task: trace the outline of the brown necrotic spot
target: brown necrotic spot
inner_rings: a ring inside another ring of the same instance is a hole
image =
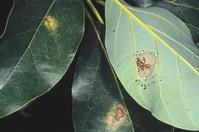
[[[126,111],[124,107],[123,106],[123,105],[116,103],[114,103],[110,110],[107,114],[105,121],[108,126],[113,129],[117,129],[119,127],[124,123],[126,115]]]
[[[147,77],[151,74],[154,69],[156,62],[157,64],[156,55],[152,52],[146,52],[142,54],[140,54],[136,57],[136,61],[137,65],[138,75],[139,75],[143,77]]]

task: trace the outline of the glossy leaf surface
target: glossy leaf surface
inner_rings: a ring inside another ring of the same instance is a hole
[[[2,117],[17,111],[30,101],[51,89],[61,78],[67,70],[74,57],[80,41],[83,35],[84,24],[83,3],[79,0],[69,0],[65,1],[61,0],[16,0],[10,13],[6,28],[0,39],[0,110],[0,117]]]
[[[72,88],[73,104],[73,116],[74,128],[75,132],[93,132],[97,131],[104,132],[134,132],[134,128],[128,113],[130,111],[126,109],[124,101],[120,92],[119,88],[114,79],[105,58],[102,56],[102,52],[100,48],[100,43],[93,28],[88,26],[86,35],[80,48],[77,60],[75,75],[73,84]]]

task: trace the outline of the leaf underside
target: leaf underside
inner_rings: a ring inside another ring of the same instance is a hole
[[[106,48],[112,65],[119,79],[128,93],[143,107],[150,111],[158,119],[166,123],[182,129],[193,130],[199,130],[199,117],[198,113],[199,109],[199,103],[198,99],[199,95],[199,85],[197,82],[199,78],[198,68],[199,68],[198,58],[199,52],[192,39],[191,33],[185,24],[178,18],[168,11],[157,7],[144,8],[137,8],[131,7],[127,4],[123,3],[118,0],[110,0],[106,2],[106,23],[107,27],[106,32]]]
[[[174,0],[176,1],[164,0],[166,1],[161,1],[157,2],[154,6],[163,8],[168,10],[175,14],[178,17],[187,25],[190,30],[191,33],[194,41],[195,43],[199,43],[199,22],[198,24],[199,18],[199,2],[196,0]]]

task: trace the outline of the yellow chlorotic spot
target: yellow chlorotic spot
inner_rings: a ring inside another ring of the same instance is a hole
[[[126,111],[122,104],[116,103],[114,103],[110,110],[107,114],[106,118],[105,119],[105,123],[106,123],[108,127],[112,128],[114,130],[120,127],[124,122],[126,118]]]
[[[46,16],[44,20],[44,21],[45,28],[46,26],[48,30],[53,32],[57,32],[56,31],[58,27],[58,21],[52,16]]]

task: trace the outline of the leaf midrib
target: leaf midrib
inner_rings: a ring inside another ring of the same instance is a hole
[[[32,38],[29,43],[27,48],[26,49],[23,54],[17,62],[16,64],[9,74],[8,77],[5,82],[0,89],[2,89],[7,83],[13,74],[19,64],[22,59],[26,54],[29,49],[31,49],[31,44],[32,46],[33,41],[37,34],[39,30],[42,25],[44,20],[48,14],[51,10],[54,4],[57,0],[53,0],[45,14],[43,18],[38,26],[38,27],[32,37]],[[15,0],[14,1],[14,6],[15,4]],[[10,16],[12,14],[11,12]]]
[[[166,106],[165,105],[165,104],[162,100],[161,98],[161,100],[165,107],[167,112],[168,113],[171,120],[177,124],[178,124],[172,117],[168,111]],[[187,114],[188,116],[193,125],[195,126],[195,123],[194,122],[188,113]],[[148,25],[147,25],[150,29],[152,26]],[[189,51],[194,55],[196,55],[192,53],[194,52]],[[160,98],[162,94],[160,92]],[[116,1],[118,0],[113,0]],[[197,55],[196,57],[198,57]],[[121,9],[122,9],[122,8],[121,7]],[[152,29],[152,31],[153,31],[153,30]],[[154,34],[155,34],[155,33],[154,32]],[[157,35],[157,34],[156,33],[156,35]],[[182,46],[183,46],[183,45],[182,44]]]
[[[139,10],[129,7],[129,8],[138,12],[144,13],[152,15],[156,17],[158,17],[163,20],[170,24],[171,25],[179,31],[188,39],[191,41],[193,40],[187,35],[189,34],[187,34],[176,26],[171,22],[165,18],[161,16],[154,14],[155,13],[145,11]],[[176,40],[172,37],[169,35],[165,33],[162,33],[161,31],[150,25],[148,25],[151,29],[155,29],[159,32],[161,33],[166,37],[177,43],[177,44],[186,50],[190,53],[197,58],[199,58],[199,55],[198,57],[195,53],[185,46],[180,42]],[[190,48],[195,48],[193,47],[192,47]],[[117,36],[117,31],[116,34]],[[115,50],[115,47],[114,48]],[[115,54],[114,55],[115,57]]]
[[[183,34],[185,35],[185,37],[191,41],[193,40],[187,35],[189,34],[187,34],[175,25],[170,21],[163,17],[158,15],[151,12],[139,10],[132,8],[129,7],[129,8],[138,12],[149,14],[159,18],[165,21],[171,25]],[[169,35],[165,33],[162,33],[162,32],[151,25],[148,26],[153,28],[151,29],[155,28],[155,29],[163,34],[165,34],[165,38],[166,37],[170,39],[172,38],[172,40],[179,44],[179,45],[185,49],[189,52],[194,56],[197,58],[199,58],[199,56],[195,55],[195,53],[194,53],[189,49],[182,44],[180,44],[182,43],[176,40],[172,37]],[[193,46],[192,48],[194,48]]]
[[[191,64],[182,56],[173,48],[163,39],[156,33],[146,24],[138,17],[130,11],[129,10],[125,5],[122,5],[124,4],[119,1],[121,0],[114,0],[115,3],[122,9],[132,18],[136,21],[144,28],[154,36],[167,47],[183,61],[198,75],[199,75],[199,73],[195,67]]]
[[[189,36],[187,35],[189,34],[187,34],[174,24],[170,21],[168,20],[164,17],[156,14],[152,12],[141,10],[139,10],[134,8],[128,7],[131,9],[137,12],[139,12],[152,15],[153,16],[157,17],[165,21],[171,25],[176,29],[182,33],[183,35],[184,33],[184,35],[187,39],[191,40]]]
[[[174,39],[174,38],[167,34],[162,32],[163,31],[161,31],[150,25],[149,26],[150,28],[157,32],[158,32],[167,38],[171,40],[176,43],[183,48],[187,50],[185,51],[187,51],[198,59],[199,59],[199,56],[198,56],[192,51],[188,48],[186,47],[182,44],[180,44],[182,43],[178,41]],[[189,46],[191,47],[189,48],[195,48],[193,47]],[[199,52],[199,51],[198,50],[198,52]]]

